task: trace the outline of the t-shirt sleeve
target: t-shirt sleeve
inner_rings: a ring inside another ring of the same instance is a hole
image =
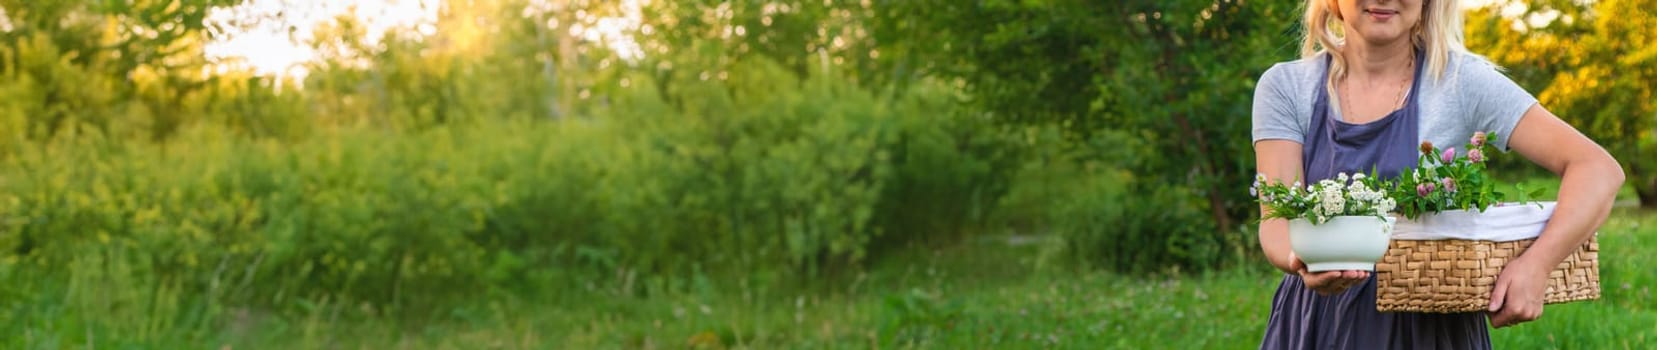
[[[1278,64],[1264,72],[1255,88],[1252,110],[1252,138],[1255,143],[1263,140],[1278,139],[1304,143],[1305,127],[1296,116],[1293,100],[1293,80],[1285,65]]]
[[[1505,75],[1498,71],[1494,65],[1481,59],[1464,56],[1467,61],[1461,65],[1458,91],[1467,107],[1477,131],[1492,131],[1497,133],[1497,138],[1490,141],[1499,150],[1507,150],[1509,138],[1524,114],[1537,103],[1537,99]]]

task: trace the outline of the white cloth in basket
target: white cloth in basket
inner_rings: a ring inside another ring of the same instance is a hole
[[[1504,203],[1499,206],[1492,206],[1482,213],[1474,210],[1456,210],[1424,215],[1414,220],[1410,220],[1400,217],[1396,223],[1392,238],[1400,240],[1438,240],[1453,239],[1495,241],[1499,242],[1520,240],[1538,237],[1555,209],[1556,202],[1530,202],[1525,204],[1513,203]]]

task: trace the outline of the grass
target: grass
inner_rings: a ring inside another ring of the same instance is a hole
[[[1649,268],[1656,260],[1648,252],[1657,249],[1657,212],[1640,212],[1630,208],[1618,210],[1601,230],[1601,279],[1603,294],[1601,300],[1548,306],[1541,320],[1492,333],[1496,346],[1503,348],[1648,348],[1657,344],[1657,300],[1653,294],[1653,286],[1657,284],[1657,272]]]
[[[233,348],[643,348],[786,348],[809,349],[866,348],[1253,348],[1259,343],[1278,276],[1264,268],[1240,268],[1180,277],[1128,277],[1102,272],[1068,272],[1039,266],[1036,246],[1007,244],[1005,240],[987,240],[942,250],[921,251],[875,263],[868,272],[846,283],[788,292],[710,283],[690,292],[648,297],[626,296],[599,287],[546,300],[500,298],[455,310],[449,319],[425,326],[400,328],[372,320],[333,319],[325,315],[290,321],[267,321],[266,330],[224,339]],[[1542,320],[1492,332],[1497,348],[1648,348],[1657,344],[1657,300],[1651,291],[1657,280],[1650,251],[1657,249],[1657,213],[1620,208],[1602,231],[1602,281],[1605,293],[1601,300],[1548,306]]]
[[[490,292],[427,320],[394,319],[363,305],[327,300],[301,300],[298,314],[239,309],[200,311],[215,308],[189,300],[167,299],[163,282],[155,292],[101,291],[99,299],[73,298],[73,290],[32,296],[0,295],[24,301],[18,315],[0,315],[0,320],[50,320],[21,327],[0,325],[0,329],[23,330],[0,338],[0,348],[62,348],[83,344],[103,348],[147,348],[530,349],[790,348],[795,349],[895,348],[1255,348],[1260,339],[1279,276],[1262,263],[1201,274],[1136,278],[1098,271],[1078,271],[1044,265],[1039,245],[997,236],[939,249],[914,249],[871,263],[866,272],[804,288],[759,288],[740,279],[696,278],[647,296],[632,289],[598,283],[576,283],[530,297],[510,292]],[[1601,231],[1601,300],[1548,306],[1542,320],[1492,332],[1497,348],[1649,348],[1657,344],[1657,271],[1647,267],[1656,264],[1657,212],[1618,207]],[[149,307],[118,313],[88,313],[134,302]],[[140,334],[139,339],[109,334]]]

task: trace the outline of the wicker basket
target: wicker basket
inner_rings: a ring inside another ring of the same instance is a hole
[[[1451,313],[1487,310],[1490,298],[1496,279],[1506,262],[1519,255],[1534,242],[1534,239],[1501,242],[1466,240],[1393,240],[1386,254],[1376,266],[1377,280],[1377,309],[1382,312],[1410,312]],[[1600,291],[1597,251],[1598,246],[1596,237],[1586,242],[1551,272],[1544,302],[1549,304],[1600,298]]]

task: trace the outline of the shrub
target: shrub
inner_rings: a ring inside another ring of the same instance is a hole
[[[553,122],[511,118],[411,129],[362,127],[318,128],[301,137],[256,137],[237,125],[195,124],[160,142],[133,142],[68,132],[47,142],[23,143],[0,163],[0,282],[46,281],[0,287],[0,295],[34,294],[74,280],[73,289],[97,285],[170,295],[214,305],[240,305],[298,312],[325,299],[335,305],[362,305],[367,312],[432,311],[478,294],[527,289],[545,293],[583,286],[636,294],[684,286],[678,277],[731,273],[743,275],[762,285],[812,281],[832,272],[854,270],[874,252],[875,237],[907,238],[968,232],[1005,183],[1003,140],[987,123],[962,118],[946,88],[921,88],[884,97],[831,77],[802,78],[761,60],[729,73],[727,81],[633,76],[636,88],[605,91],[609,103],[590,116]]]
[[[1057,260],[1079,266],[1131,273],[1205,270],[1218,266],[1228,255],[1222,253],[1246,243],[1215,230],[1206,213],[1206,202],[1191,188],[1171,183],[1166,179],[1151,179],[1135,174],[1135,157],[1143,154],[1143,143],[1131,134],[1104,132],[1084,140],[1072,141],[1055,128],[1030,128],[1025,135],[1030,154],[1027,164],[1022,166],[1012,191],[1002,203],[1003,221],[1022,224],[1024,233],[1050,237],[1044,260]]]

